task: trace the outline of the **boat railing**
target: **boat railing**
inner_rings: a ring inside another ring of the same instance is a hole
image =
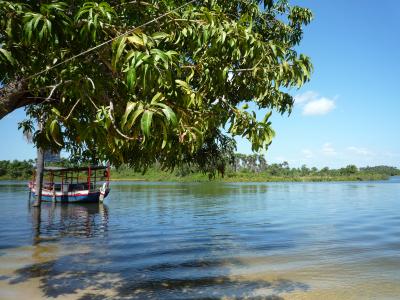
[[[68,192],[72,192],[88,190],[94,191],[95,190],[99,190],[103,183],[104,182],[90,183],[90,187],[89,189],[89,184],[87,182],[77,183],[70,183],[66,182],[62,183],[51,183],[47,182],[43,184],[43,190],[53,191],[58,192],[63,192],[61,191]],[[35,188],[36,184],[36,183],[31,181],[30,183],[29,181],[29,187],[30,189]]]

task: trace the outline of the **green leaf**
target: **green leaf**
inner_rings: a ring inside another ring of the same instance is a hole
[[[115,49],[115,53],[112,64],[114,69],[116,69],[117,64],[125,48],[126,44],[126,37],[121,37],[115,41],[115,45],[113,45],[113,49]]]
[[[61,134],[61,130],[57,120],[53,120],[50,124],[50,134],[52,137],[54,141],[58,146],[63,147],[62,142],[60,142],[61,138],[60,139]]]
[[[136,69],[134,66],[130,68],[127,73],[127,81],[128,89],[132,91],[135,88],[136,84],[137,77],[136,76]]]
[[[52,114],[54,114],[59,117],[60,115],[61,117],[61,115],[58,109],[54,107],[50,110],[54,113]]]
[[[189,92],[191,91],[191,89],[188,83],[184,81],[180,80],[179,81],[178,79],[174,81],[186,91]]]
[[[277,57],[277,49],[276,45],[275,45],[271,42],[269,42],[269,46],[275,57],[276,55]]]
[[[136,121],[138,117],[142,114],[144,110],[143,108],[143,104],[139,103],[136,108],[136,109],[132,115],[130,116],[129,121],[129,128],[132,128]]]
[[[150,130],[152,121],[153,113],[155,112],[148,110],[146,110],[143,114],[142,118],[141,119],[141,129],[143,133],[146,138],[150,136]]]
[[[14,65],[15,63],[15,61],[13,57],[12,56],[11,52],[5,49],[1,48],[0,49],[0,54],[2,54],[11,65]]]
[[[262,122],[265,123],[266,123],[271,116],[272,115],[272,111],[271,111],[267,113],[264,117]]]
[[[300,62],[300,66],[303,71],[305,77],[306,75],[307,79],[310,75],[310,73],[306,65],[302,62]]]
[[[223,80],[226,80],[227,78],[227,76],[229,69],[228,67],[225,67],[222,74],[223,76]]]
[[[126,124],[128,117],[135,108],[137,103],[135,102],[128,102],[126,108],[126,109],[121,121],[121,125],[123,128]]]
[[[224,43],[226,39],[227,34],[226,33],[225,31],[222,31],[221,36],[221,44],[225,44]]]
[[[145,92],[147,89],[147,81],[149,66],[149,64],[145,64],[144,67],[142,79],[142,87]]]
[[[158,49],[151,49],[150,53],[156,56],[156,58],[158,57],[162,60],[167,64],[169,63],[169,59],[167,55],[162,51]],[[155,59],[156,61],[159,59]]]
[[[142,38],[141,38],[135,34],[131,35],[133,36],[128,36],[127,39],[130,43],[140,46],[144,46],[145,45]]]
[[[168,141],[168,137],[167,130],[166,126],[163,124],[162,123],[163,133],[163,140],[161,148],[164,149]]]
[[[168,51],[164,53],[167,55],[170,60],[172,60],[173,56],[179,55],[178,54],[178,52],[171,50]]]
[[[151,35],[152,38],[157,40],[160,39],[166,39],[170,37],[170,35],[164,32],[157,32]]]
[[[162,109],[163,114],[164,114],[168,121],[170,123],[174,126],[178,125],[177,124],[177,119],[176,115],[172,109],[170,107],[163,103],[157,103],[154,105],[161,107]]]
[[[143,33],[142,35],[143,45],[146,46],[147,46],[148,42],[148,38],[146,34]]]
[[[154,95],[151,101],[151,104],[156,104],[161,97],[161,100],[164,99],[163,94],[161,92],[157,92],[159,93],[156,93],[156,95]]]

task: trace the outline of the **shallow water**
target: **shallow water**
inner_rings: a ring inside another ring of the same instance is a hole
[[[104,205],[76,205],[44,204],[40,213],[28,207],[28,192],[23,182],[3,182],[0,187],[0,299],[39,299],[46,298],[69,299],[337,299],[400,299],[400,181],[398,177],[386,182],[301,183],[194,184],[113,182],[111,194]]]

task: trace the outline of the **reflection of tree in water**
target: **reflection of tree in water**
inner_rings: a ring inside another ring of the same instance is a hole
[[[34,230],[34,235],[36,242],[53,238],[72,237],[90,237],[103,234],[107,232],[108,222],[108,209],[106,205],[100,203],[86,204],[74,204],[44,203],[43,204],[41,209],[32,209],[33,226]]]
[[[35,278],[39,279],[41,291],[48,297],[71,296],[75,299],[212,299],[264,299],[277,300],[283,299],[281,294],[308,290],[309,286],[304,283],[285,279],[271,280],[250,280],[243,278],[230,276],[231,266],[241,266],[242,262],[233,258],[213,257],[212,253],[196,255],[196,246],[206,250],[210,247],[205,245],[193,245],[193,254],[189,248],[178,249],[178,244],[168,247],[160,242],[156,249],[148,245],[144,250],[130,240],[131,236],[122,233],[116,243],[103,235],[107,231],[108,217],[107,207],[96,205],[58,205],[50,204],[43,205],[41,216],[34,212],[35,243],[37,248],[49,245],[60,247],[58,243],[45,243],[53,238],[57,240],[74,238],[89,237],[94,247],[84,253],[60,254],[60,249],[55,249],[48,260],[34,259],[34,263],[17,270],[14,278],[10,280],[10,284],[18,284]],[[180,256],[178,260],[167,261],[159,258],[171,254]],[[103,242],[114,249],[97,247]]]

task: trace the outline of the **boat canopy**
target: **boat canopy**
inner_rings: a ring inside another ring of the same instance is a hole
[[[49,167],[45,167],[44,170],[46,172],[73,172],[88,171],[89,169],[93,171],[98,170],[105,170],[109,167],[105,166],[95,166],[77,167],[63,167],[47,166]]]

